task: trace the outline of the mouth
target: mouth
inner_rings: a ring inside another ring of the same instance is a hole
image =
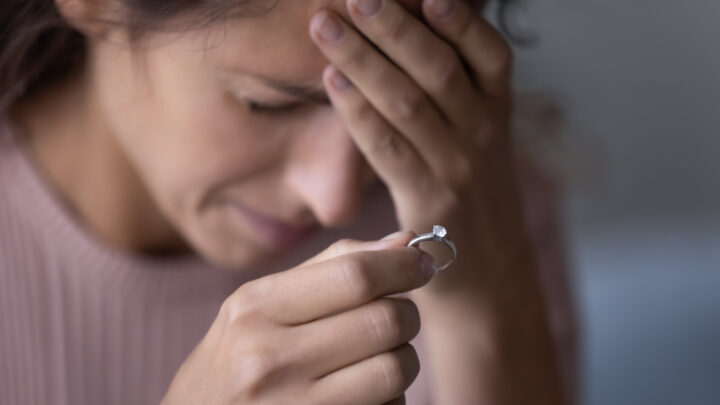
[[[287,248],[298,244],[314,233],[318,228],[317,224],[309,225],[301,225],[289,222],[266,215],[231,200],[229,203],[235,211],[239,213],[245,222],[254,230],[255,236],[262,240],[273,248]]]

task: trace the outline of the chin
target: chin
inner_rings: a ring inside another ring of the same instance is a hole
[[[235,211],[229,211],[225,208],[209,210],[187,222],[184,231],[186,236],[193,248],[200,257],[214,266],[234,272],[251,273],[265,271],[271,262],[276,262],[292,250],[310,235],[303,235],[303,238],[274,238],[262,235],[242,220]]]
[[[187,242],[196,255],[214,267],[233,272],[248,272],[267,261],[274,254],[239,234],[237,230],[230,229],[227,225],[219,224],[215,221],[209,221],[205,218],[194,218],[193,222],[188,221],[181,228]]]
[[[214,238],[216,240],[210,240],[198,247],[198,253],[204,260],[217,267],[234,272],[248,272],[257,271],[259,267],[269,262],[277,253],[262,248],[247,240],[229,239],[218,240]]]

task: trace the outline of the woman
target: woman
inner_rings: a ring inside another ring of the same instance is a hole
[[[511,51],[500,35],[463,0],[233,1],[165,0],[6,0],[0,9],[3,47],[0,68],[5,114],[0,163],[0,330],[0,403],[164,403],[168,404],[285,403],[371,404],[404,403],[406,391],[420,371],[418,354],[409,343],[418,333],[422,313],[424,344],[416,339],[424,370],[408,394],[409,403],[468,404],[561,404],[566,400],[535,257],[524,223],[508,134],[512,99],[510,81]],[[446,225],[460,253],[451,270],[436,274],[432,258],[406,243],[435,224]],[[397,229],[402,231],[379,241],[360,242]]]

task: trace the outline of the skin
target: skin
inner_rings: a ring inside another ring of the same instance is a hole
[[[379,394],[369,389],[357,393],[356,403],[384,403],[402,395],[416,373],[416,356],[401,345],[414,337],[420,319],[395,317],[386,330],[375,330],[381,345],[366,344],[356,356],[342,359],[309,343],[323,331],[346,343],[349,325],[356,325],[372,305],[407,314],[419,307],[433,365],[436,403],[559,404],[564,403],[535,261],[525,229],[508,131],[512,100],[510,81],[512,54],[503,37],[459,0],[446,18],[433,14],[429,0],[386,1],[377,16],[364,17],[354,1],[281,1],[265,14],[183,32],[157,32],[146,35],[140,47],[131,45],[124,30],[89,22],[91,17],[108,12],[99,2],[57,0],[63,15],[91,38],[88,62],[82,73],[22,102],[15,111],[40,165],[79,218],[101,238],[120,249],[147,254],[184,254],[194,251],[215,264],[244,272],[287,250],[262,237],[233,206],[237,204],[295,225],[330,228],[353,223],[366,190],[380,180],[388,187],[398,222],[402,230],[424,231],[437,223],[447,226],[461,253],[452,270],[438,275],[426,286],[406,280],[390,290],[361,291],[355,301],[338,303],[333,296],[312,300],[302,286],[327,285],[342,289],[342,281],[321,269],[333,266],[358,268],[359,286],[392,283],[377,272],[389,263],[417,272],[421,256],[402,246],[413,234],[408,234],[385,247],[384,257],[366,245],[346,242],[291,270],[249,283],[228,299],[207,336],[179,372],[166,399],[168,403],[209,403],[202,376],[213,369],[213,380],[228,383],[209,391],[251,403],[297,397],[299,387],[317,387],[301,391],[338,404],[342,382],[317,385],[318,369],[309,370],[323,358],[337,368],[372,355],[387,355],[396,366],[370,364],[353,375],[363,381],[377,381],[378,372],[399,376]],[[238,368],[213,364],[220,352],[239,363],[269,350],[290,350],[292,341],[305,351],[293,364],[267,363],[242,384],[233,384]],[[296,290],[292,303],[307,310],[293,319],[276,319],[283,311],[278,293]],[[313,100],[302,100],[272,87],[265,78],[310,90]],[[232,332],[252,327],[262,336],[279,336],[269,348]],[[344,28],[340,38],[328,39],[320,31],[330,20]],[[249,100],[285,108],[283,112],[253,113]],[[346,315],[332,328],[314,319],[341,311]],[[388,300],[384,295],[410,290],[413,301]],[[298,324],[307,326],[301,336],[283,332],[299,330]],[[277,389],[265,389],[270,380]]]

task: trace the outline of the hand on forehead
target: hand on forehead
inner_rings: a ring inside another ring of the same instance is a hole
[[[336,11],[345,17],[349,18],[347,10],[348,0],[321,0],[318,7],[314,8],[313,13],[325,8],[327,8]],[[407,10],[417,17],[421,16],[421,7],[423,0],[385,0],[388,1],[395,1],[403,6]]]

